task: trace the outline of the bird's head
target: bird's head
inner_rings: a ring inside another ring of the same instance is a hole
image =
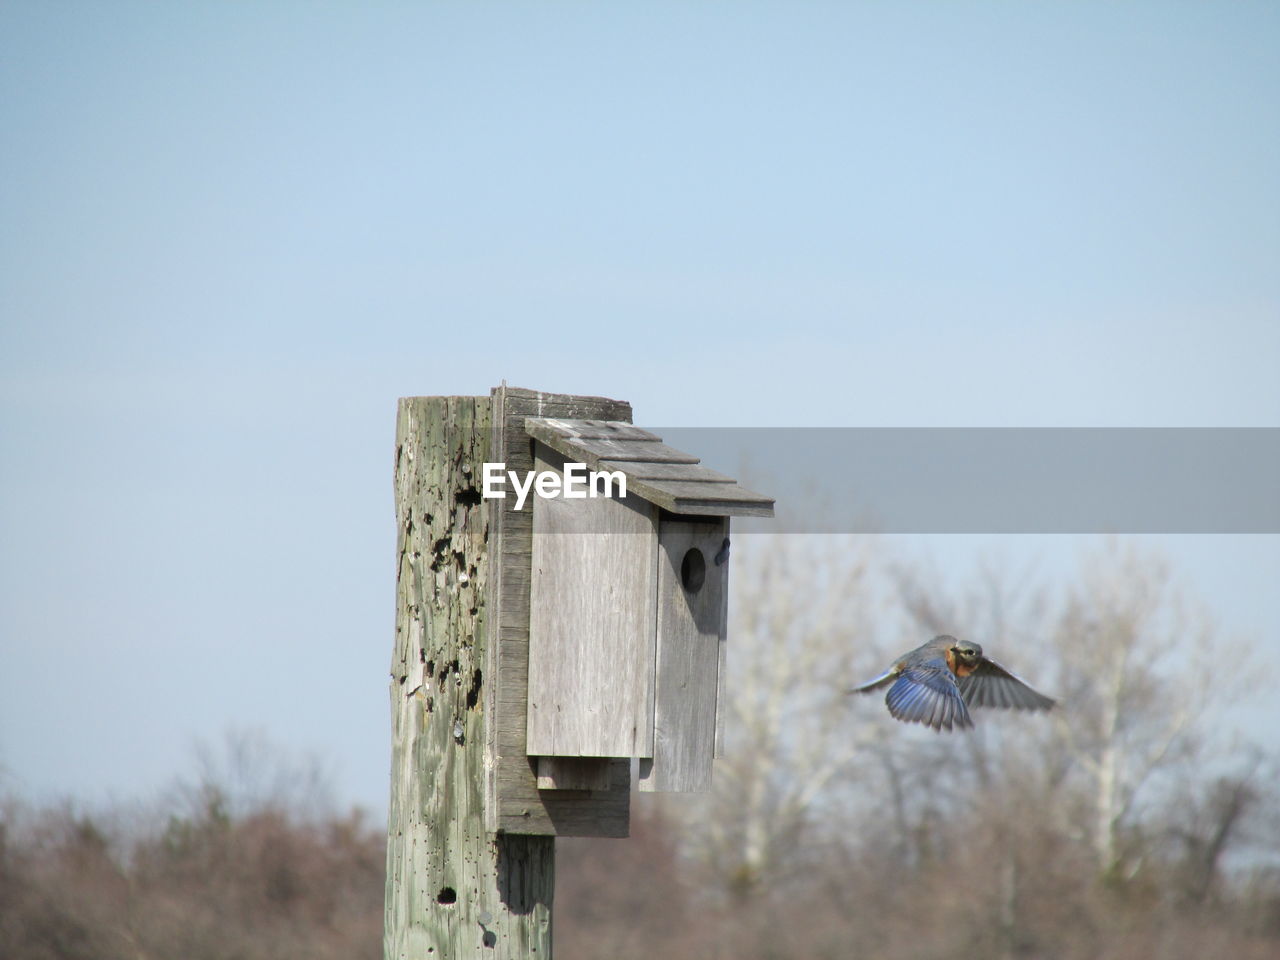
[[[977,665],[983,658],[982,647],[977,643],[955,640],[949,649],[954,658],[955,662],[971,669]]]

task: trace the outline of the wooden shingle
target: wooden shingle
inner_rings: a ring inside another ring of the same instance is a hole
[[[573,420],[529,417],[525,421],[525,430],[532,437],[561,454],[568,462],[583,463],[592,471],[621,471],[626,477],[627,491],[672,513],[688,515],[773,517],[774,499],[744,488],[731,478],[700,465],[700,458],[668,447],[657,435],[624,422],[599,420]]]

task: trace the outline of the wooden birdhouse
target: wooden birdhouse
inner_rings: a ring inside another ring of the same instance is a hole
[[[772,516],[774,504],[631,424],[631,406],[624,401],[513,388],[503,383],[488,396],[403,397],[398,405],[395,448],[396,618],[390,670],[391,764],[384,947],[387,957],[550,956],[557,836],[623,837],[628,834],[633,772],[643,790],[696,790],[708,787],[723,707],[730,517]]]
[[[731,516],[773,516],[773,500],[740,487],[733,479],[701,465],[697,456],[670,448],[657,436],[622,419],[527,416],[519,422],[531,444],[530,465],[544,495],[529,494],[522,510],[532,512],[529,528],[527,667],[523,746],[551,831],[559,835],[625,835],[625,807],[622,824],[604,822],[584,809],[558,819],[553,812],[561,801],[599,801],[625,791],[632,759],[637,761],[641,791],[700,791],[710,787],[712,763],[722,739]],[[499,828],[524,832],[508,819]]]

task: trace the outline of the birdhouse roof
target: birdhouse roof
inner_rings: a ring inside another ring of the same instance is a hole
[[[665,445],[659,436],[626,422],[599,420],[574,420],[528,417],[525,421],[525,432],[573,462],[582,462],[593,471],[619,471],[626,475],[626,490],[675,514],[773,517],[774,499],[743,488],[732,478],[700,465],[700,458]]]

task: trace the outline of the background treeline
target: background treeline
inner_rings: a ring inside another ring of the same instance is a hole
[[[558,843],[556,937],[561,958],[961,958],[1270,958],[1280,954],[1280,777],[1273,729],[1243,739],[1227,732],[1268,687],[1268,670],[1218,632],[1157,558],[1115,541],[1087,558],[1067,588],[1047,591],[996,564],[958,587],[931,573],[927,564],[895,562],[875,539],[779,538],[735,545],[728,750],[707,796],[634,797],[633,836],[621,841],[562,840]],[[12,799],[0,811],[0,958],[372,958],[380,956],[384,826],[354,813],[335,815],[316,769],[281,756],[258,738],[240,736],[202,757],[198,774],[155,805],[88,812],[72,806],[36,810]],[[878,697],[849,698],[845,688],[882,670],[898,652],[944,630],[977,640],[994,656],[1062,703],[1049,717],[982,712],[973,734],[942,736],[891,721]]]

